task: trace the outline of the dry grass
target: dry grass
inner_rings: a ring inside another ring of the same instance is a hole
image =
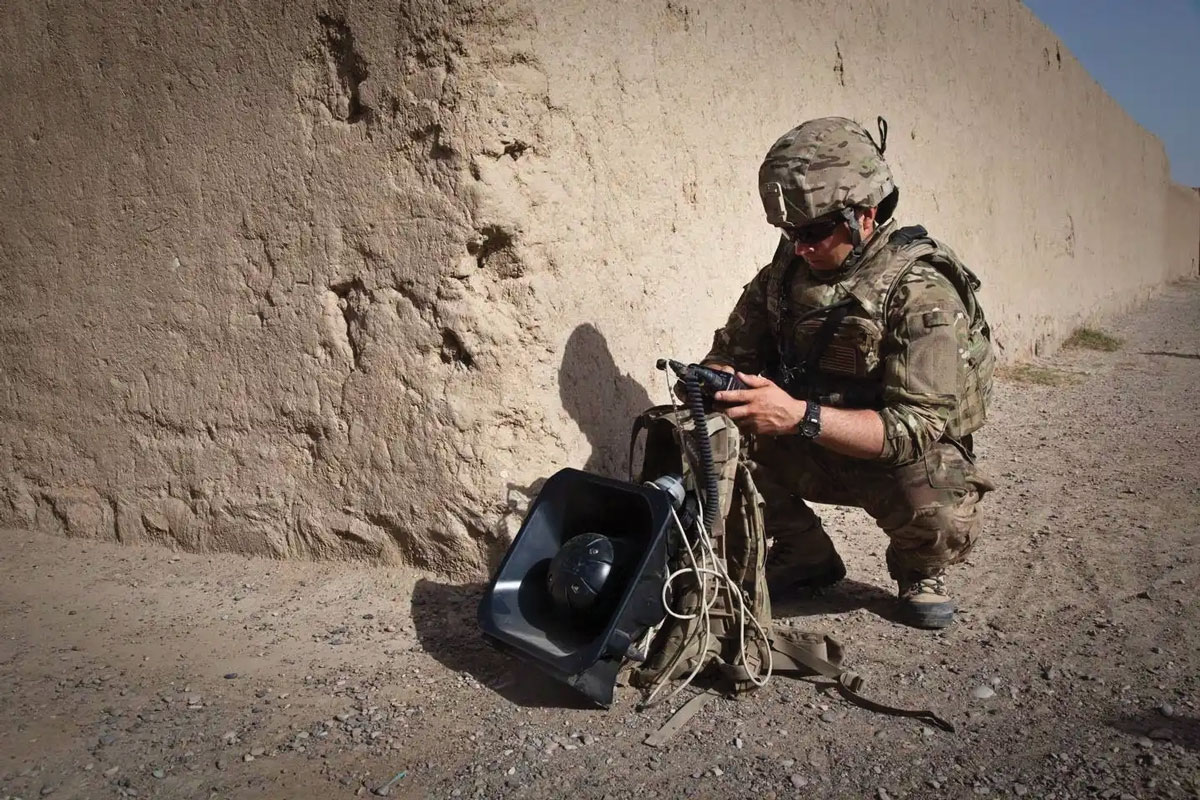
[[[1085,327],[1081,327],[1076,329],[1064,343],[1063,347],[1110,352],[1118,350],[1123,344],[1122,340],[1100,330]]]
[[[1074,385],[1080,382],[1083,376],[1078,374],[1048,367],[1025,363],[999,367],[996,371],[996,377],[1012,382],[1057,387]]]

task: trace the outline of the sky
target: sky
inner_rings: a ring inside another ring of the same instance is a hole
[[[1166,150],[1175,182],[1200,188],[1200,0],[1025,0],[1025,4],[1051,29],[1090,74],[1137,122],[1160,138]]]

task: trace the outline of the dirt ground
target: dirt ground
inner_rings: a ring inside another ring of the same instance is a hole
[[[958,725],[955,734],[853,707],[812,683],[779,678],[748,700],[714,702],[664,749],[641,743],[671,712],[665,706],[638,713],[628,687],[608,712],[581,707],[570,693],[484,644],[474,622],[481,584],[456,585],[419,573],[342,564],[287,563],[59,539],[16,529],[0,533],[0,798],[334,798],[377,793],[400,797],[958,797],[984,795],[1059,798],[1200,797],[1200,617],[1193,598],[1200,581],[1200,400],[1200,281],[1171,286],[1140,311],[1103,326],[1125,342],[1117,352],[1065,349],[1038,365],[1055,386],[1002,379],[978,450],[1000,489],[987,498],[988,529],[970,564],[951,573],[950,584],[965,613],[942,634],[905,629],[889,621],[890,587],[883,562],[884,539],[860,511],[823,509],[851,571],[844,585],[794,612],[796,625],[836,634],[871,695],[887,702],[935,708]]]

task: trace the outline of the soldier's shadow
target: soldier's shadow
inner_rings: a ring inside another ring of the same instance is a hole
[[[566,343],[559,373],[560,398],[564,408],[579,427],[592,450],[581,469],[608,477],[626,478],[628,474],[628,448],[631,425],[636,416],[653,404],[648,392],[638,381],[622,371],[615,362],[604,336],[593,324],[585,323],[576,327]]]
[[[577,425],[591,448],[583,464],[569,464],[590,473],[623,480],[629,477],[629,442],[633,419],[653,404],[648,392],[636,379],[621,371],[614,359],[603,334],[592,323],[583,323],[576,327],[566,342],[559,371],[559,392],[563,408]],[[548,474],[526,485],[511,482],[507,484],[507,500],[510,510],[523,516],[545,483]],[[498,553],[490,565],[493,571],[503,553]]]
[[[772,615],[778,618],[791,617],[796,618],[846,613],[860,609],[864,609],[890,622],[899,622],[895,595],[874,585],[850,579],[845,579],[825,589],[800,593],[780,601],[772,600]]]

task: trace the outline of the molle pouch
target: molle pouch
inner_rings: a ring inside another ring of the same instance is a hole
[[[981,285],[979,279],[947,248],[941,245],[939,251],[926,259],[955,286],[963,302],[968,321],[968,342],[964,358],[966,367],[960,383],[960,397],[956,412],[947,425],[947,431],[954,437],[966,436],[980,428],[986,420],[986,409],[991,397],[995,358],[990,328],[976,294]]]
[[[972,327],[969,339],[967,357],[969,368],[963,394],[965,402],[963,404],[967,410],[964,428],[978,429],[986,418],[986,409],[990,400],[995,362],[995,356],[990,337],[990,330],[980,314],[980,319]]]
[[[956,447],[948,443],[939,443],[930,448],[923,457],[929,484],[932,488],[966,491],[967,487],[967,472],[969,463],[963,455]]]

